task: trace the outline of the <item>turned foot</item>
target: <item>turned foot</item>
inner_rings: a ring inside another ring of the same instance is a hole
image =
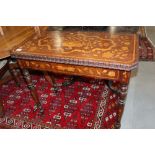
[[[118,112],[117,110],[118,116],[117,120],[115,124],[115,128],[118,129],[121,127],[121,120],[124,109],[125,102],[127,94],[128,86],[129,85],[125,83],[121,83],[119,89],[118,105]]]

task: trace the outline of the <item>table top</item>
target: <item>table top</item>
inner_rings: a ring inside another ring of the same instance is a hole
[[[136,34],[122,33],[113,33],[98,31],[47,31],[42,34],[40,38],[36,37],[35,35],[29,38],[17,47],[12,51],[11,56],[17,58],[31,60],[47,61],[52,62],[69,64],[95,67],[99,67],[116,69],[125,70],[129,71],[137,67],[138,59],[138,40]]]

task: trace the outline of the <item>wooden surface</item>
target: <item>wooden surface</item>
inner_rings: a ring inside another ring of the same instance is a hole
[[[5,26],[4,28],[2,27],[4,29],[3,32],[4,30],[4,35],[2,36],[0,36],[0,59],[5,58],[9,56],[10,56],[10,51],[16,46],[21,43],[26,39],[32,35],[36,33],[34,27],[28,26]]]
[[[6,58],[10,56],[10,51],[0,51],[0,59],[2,59]]]
[[[45,33],[38,39],[36,39],[36,36],[30,38],[23,44],[14,49],[12,53],[11,52],[12,57],[30,60],[36,60],[52,62],[68,64],[77,65],[96,67],[109,68],[124,70],[129,71],[137,67],[138,59],[138,53],[137,34],[120,33],[122,34],[114,34],[103,32],[96,32],[66,31],[50,31]]]
[[[128,85],[130,78],[131,70],[137,67],[138,61],[138,43],[137,34],[133,33],[117,33],[113,32],[93,31],[56,31],[47,31],[38,38],[35,35],[30,37],[25,41],[21,44],[15,47],[12,51],[11,56],[17,59],[18,63],[24,74],[33,98],[36,104],[38,104],[34,107],[39,107],[39,109],[42,109],[35,88],[32,83],[29,73],[27,69],[32,69],[36,70],[49,71],[71,75],[84,76],[95,78],[99,78],[109,80],[115,80],[120,82],[119,90],[118,103],[118,118],[115,127],[120,129],[120,124],[126,98]],[[33,109],[36,110],[36,108]]]
[[[98,79],[103,79],[114,80],[124,82],[128,82],[129,80],[130,71],[126,71],[113,69],[102,68],[98,67],[94,67],[78,65],[72,65],[59,63],[55,63],[42,61],[30,60],[26,60],[18,59],[18,64],[19,64],[21,68],[34,69],[34,70],[47,71],[51,71],[57,73],[65,74],[70,75],[77,75],[86,77],[90,77]]]

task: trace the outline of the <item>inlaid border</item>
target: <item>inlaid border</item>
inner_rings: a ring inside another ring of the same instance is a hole
[[[94,67],[106,68],[113,69],[117,69],[121,70],[130,71],[136,68],[137,68],[138,64],[138,62],[136,62],[131,65],[115,63],[113,63],[107,62],[109,63],[103,62],[99,62],[91,60],[84,60],[68,58],[63,58],[44,56],[29,55],[27,54],[28,55],[23,54],[19,54],[15,53],[17,54],[12,53],[11,56],[12,58],[21,59],[29,60],[42,61],[49,62],[60,63],[74,65],[78,65]]]

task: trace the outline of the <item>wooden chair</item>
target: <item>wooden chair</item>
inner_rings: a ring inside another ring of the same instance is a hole
[[[15,80],[17,85],[19,86],[19,81],[17,77],[17,73],[15,69],[18,67],[17,63],[12,61],[11,61],[10,57],[9,59],[7,59],[8,57],[8,53],[6,52],[3,53],[4,55],[1,54],[0,57],[0,61],[1,59],[0,64],[0,85],[6,83],[4,82],[10,81],[13,77],[14,79]],[[0,117],[3,116],[4,112],[3,114],[3,104],[1,100],[1,97],[0,99]],[[8,75],[4,74],[8,71],[10,72],[10,75]]]
[[[3,37],[4,33],[2,27],[0,25],[0,33]]]
[[[0,85],[1,85],[11,80],[12,79],[14,79],[18,87],[20,84],[20,82],[18,76],[19,73],[16,71],[18,67],[18,65],[16,61],[10,58],[10,51],[16,46],[22,42],[27,38],[33,34],[35,33],[37,34],[39,38],[41,35],[41,31],[47,30],[45,29],[48,27],[41,27],[41,28],[37,26],[26,27],[5,27],[3,31],[3,27],[0,26]],[[46,72],[44,72],[45,79],[51,83],[54,87],[55,82],[54,78],[51,74],[51,76]],[[0,102],[0,116],[2,117],[4,113],[3,112],[3,105],[1,99]],[[6,76],[6,74],[5,74],[8,70],[10,73],[10,74]],[[3,78],[4,77],[6,78]]]
[[[14,79],[18,87],[20,84],[18,76],[18,72],[16,70],[18,67],[18,65],[16,61],[12,59],[11,59],[10,55],[10,51],[16,46],[22,42],[27,38],[33,34],[37,32],[40,35],[39,27],[33,28],[35,27],[20,27],[22,26],[14,27],[16,26],[10,27],[1,27],[0,25],[0,85],[1,85],[11,80],[12,79]],[[2,117],[4,113],[3,112],[3,104],[1,100],[0,101],[0,116]],[[7,76],[6,74],[7,70],[8,72],[9,71]]]

